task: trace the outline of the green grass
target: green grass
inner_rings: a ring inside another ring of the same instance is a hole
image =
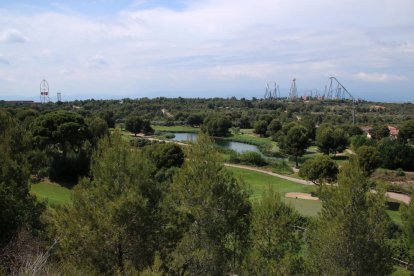
[[[388,210],[386,211],[389,216],[393,222],[394,222],[400,225],[402,224],[401,214],[400,211],[390,210]]]
[[[232,172],[237,177],[241,178],[250,188],[252,193],[251,196],[251,200],[256,200],[260,198],[264,192],[266,192],[269,187],[272,187],[273,191],[278,192],[286,203],[291,204],[300,214],[307,216],[316,216],[321,208],[321,203],[318,201],[285,198],[284,194],[288,192],[299,192],[310,193],[316,190],[316,186],[303,185],[262,173],[243,169],[227,167],[227,169]]]
[[[35,195],[39,201],[46,201],[50,205],[59,205],[70,204],[72,201],[72,197],[73,191],[60,185],[56,183],[46,182],[42,182],[31,185],[31,194]]]
[[[154,125],[152,126],[155,131],[169,132],[184,133],[197,133],[201,130],[198,128],[196,128],[188,126],[162,126]]]
[[[398,266],[394,266],[395,271],[390,275],[393,276],[408,276],[413,275],[412,273],[404,268]]]

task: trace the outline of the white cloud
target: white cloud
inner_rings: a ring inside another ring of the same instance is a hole
[[[28,39],[21,34],[21,32],[15,29],[5,29],[0,35],[0,42],[7,43],[24,43],[28,41]]]
[[[352,75],[356,78],[364,81],[375,82],[397,81],[404,81],[408,79],[406,76],[400,75],[395,75],[383,73],[372,73],[360,72],[354,75]]]
[[[328,77],[334,75],[340,79],[363,80],[361,90],[365,89],[372,82],[386,82],[392,80],[402,80],[413,81],[414,20],[410,12],[414,9],[414,0],[383,0],[380,6],[375,0],[367,0],[362,3],[356,0],[334,1],[322,0],[300,1],[264,0],[259,1],[233,0],[179,1],[186,4],[185,8],[173,9],[160,6],[150,8],[144,4],[148,0],[138,0],[137,3],[116,14],[101,16],[77,13],[60,8],[57,12],[38,12],[24,16],[0,8],[0,25],[5,28],[0,34],[0,42],[24,42],[29,40],[21,34],[30,34],[30,42],[17,44],[2,44],[2,51],[6,51],[8,60],[12,60],[8,74],[18,79],[25,75],[25,81],[16,85],[15,91],[32,91],[42,77],[47,76],[49,81],[69,88],[74,83],[81,82],[84,90],[97,91],[103,89],[144,90],[149,92],[175,88],[190,92],[197,88],[219,90],[222,83],[226,83],[225,89],[236,92],[242,85],[244,89],[263,89],[257,86],[269,81],[276,81],[282,86],[289,87],[292,77],[296,77],[301,88],[322,88]],[[386,74],[365,72],[387,72]]]
[[[108,64],[107,60],[102,56],[98,54],[97,54],[88,59],[87,66],[92,68],[101,67]]]
[[[0,56],[0,65],[9,65],[10,63],[10,61],[1,55]]]

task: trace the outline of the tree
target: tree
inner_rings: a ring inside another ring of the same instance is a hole
[[[265,136],[267,131],[268,126],[268,122],[264,120],[258,120],[260,121],[256,121],[254,125],[254,131],[255,133],[260,135]]]
[[[49,147],[58,147],[64,154],[70,150],[78,151],[83,144],[87,139],[88,134],[87,130],[87,126],[82,116],[73,112],[63,111],[56,111],[40,115],[33,123],[32,128],[33,138],[35,145],[41,149],[45,149]]]
[[[180,219],[184,230],[174,251],[171,255],[172,259],[172,270],[178,274],[203,275],[221,275],[236,271],[239,265],[244,257],[248,240],[251,207],[247,194],[239,181],[225,169],[218,154],[214,148],[214,144],[202,134],[193,146],[186,148],[188,160],[174,177],[169,194],[176,210],[176,217]]]
[[[320,185],[325,182],[332,183],[336,182],[337,178],[337,175],[339,171],[336,162],[332,160],[329,156],[323,155],[317,155],[315,158],[305,161],[301,167],[299,171],[299,176],[313,182],[315,184]]]
[[[91,145],[88,139],[90,135],[88,131],[88,127],[81,115],[72,112],[62,111],[57,111],[43,114],[36,118],[31,127],[34,144],[37,149],[47,154],[47,168],[39,168],[39,170],[46,170],[50,178],[57,180],[73,181],[77,180],[78,176],[85,175],[88,173],[91,153]]]
[[[126,130],[134,134],[134,137],[135,135],[141,132],[143,125],[143,120],[138,116],[130,116],[126,119],[125,126]]]
[[[310,274],[335,275],[388,275],[393,269],[390,246],[387,240],[387,233],[390,221],[386,211],[385,191],[380,190],[376,193],[370,193],[370,185],[363,173],[359,168],[356,160],[351,160],[350,164],[344,164],[338,178],[338,186],[323,186],[321,195],[323,207],[317,222],[312,225],[308,231],[309,259]]]
[[[348,137],[344,130],[340,128],[334,128],[330,125],[324,125],[319,128],[316,132],[316,143],[320,151],[325,154],[329,154],[331,153],[336,154],[337,152],[341,152],[345,150],[348,144]]]
[[[400,168],[404,170],[414,170],[414,149],[412,146],[395,141],[384,139],[378,144],[378,148],[382,161],[382,167],[389,169],[396,169]]]
[[[203,124],[201,128],[202,132],[203,132],[211,136],[218,137],[224,137],[229,135],[229,129],[232,125],[231,123],[225,116],[221,115],[211,115],[207,117],[206,117]]]
[[[194,127],[197,126],[201,125],[203,122],[203,117],[199,114],[192,114],[188,116],[187,119],[186,123],[189,125]]]
[[[103,138],[109,134],[108,127],[106,121],[98,117],[87,118],[86,123],[87,123],[90,137],[90,139],[94,145],[96,145],[99,139]]]
[[[29,166],[27,161],[30,148],[30,140],[28,134],[22,130],[20,124],[4,111],[0,110],[0,207],[0,251],[10,240],[17,232],[21,228],[30,228],[35,229],[40,227],[39,218],[44,209],[44,205],[37,202],[34,196],[29,193],[30,184],[29,183],[30,173]]]
[[[412,143],[414,138],[414,120],[412,119],[413,120],[409,120],[402,123],[399,129],[398,136],[398,140],[404,143]]]
[[[403,205],[401,209],[402,226],[404,241],[407,247],[408,247],[409,255],[413,260],[414,258],[414,201],[412,198],[409,205]]]
[[[105,120],[109,128],[115,128],[115,117],[113,112],[111,111],[107,111],[107,110],[102,112],[98,115],[104,120]]]
[[[390,133],[390,132],[387,126],[385,125],[375,125],[371,128],[370,132],[371,136],[373,139],[378,141],[382,139],[383,138],[389,137]]]
[[[303,226],[303,221],[296,211],[291,207],[287,205],[280,199],[280,195],[269,190],[262,196],[261,200],[255,203],[253,207],[253,212],[251,230],[252,243],[250,252],[245,265],[246,273],[253,275],[297,275],[301,273],[303,268],[303,261],[299,253],[301,249],[302,241],[302,234],[297,232],[297,227]]]
[[[348,136],[350,137],[358,135],[362,135],[363,133],[362,129],[359,127],[355,125],[340,125],[342,126],[338,126],[343,129]]]
[[[141,131],[146,135],[152,135],[154,134],[154,130],[151,126],[151,124],[149,120],[143,120],[142,124],[142,128]]]
[[[287,134],[281,137],[280,140],[279,146],[283,153],[294,156],[295,158],[295,164],[298,168],[298,157],[303,155],[310,144],[310,142],[307,129],[304,127],[299,125],[291,128],[287,133]]]
[[[268,136],[272,136],[282,129],[282,126],[279,120],[277,119],[273,119],[267,127],[266,135]]]
[[[358,158],[358,163],[361,169],[365,174],[367,176],[371,175],[381,164],[381,157],[379,152],[376,147],[368,146],[362,146],[357,149],[356,153]]]
[[[160,186],[153,180],[152,173],[154,169],[140,151],[133,150],[123,141],[120,132],[115,132],[110,138],[106,138],[101,141],[94,155],[91,170],[92,180],[84,179],[74,188],[74,199],[72,205],[57,210],[53,217],[56,235],[59,240],[59,248],[58,253],[62,259],[72,262],[76,266],[93,268],[97,274],[106,273],[113,274],[117,272],[123,274],[127,266],[140,270],[152,264],[155,252],[159,250],[161,245],[157,242],[156,234],[162,233],[160,222],[159,205],[161,194]]]
[[[146,156],[151,160],[157,169],[175,167],[180,167],[184,162],[184,153],[181,147],[174,143],[167,143],[163,144],[157,144],[151,145],[144,147],[143,151]]]

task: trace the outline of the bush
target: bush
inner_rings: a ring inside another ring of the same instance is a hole
[[[272,161],[270,165],[271,165],[272,169],[273,172],[283,174],[292,174],[294,173],[292,169],[286,161],[282,160],[283,161]]]
[[[248,165],[261,166],[267,165],[267,162],[260,153],[251,151],[245,152],[240,154],[234,151],[230,153],[229,162],[232,163],[239,164],[239,163]]]
[[[401,177],[405,176],[405,172],[400,168],[399,167],[396,171],[395,175]]]
[[[239,155],[240,161],[240,163],[258,166],[263,166],[268,164],[261,154],[256,152],[248,151],[249,152],[245,152]]]

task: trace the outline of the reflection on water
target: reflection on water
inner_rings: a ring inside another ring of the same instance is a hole
[[[241,153],[249,151],[260,152],[257,146],[244,143],[229,141],[220,139],[216,139],[215,142],[217,145],[223,148],[231,149],[239,153]],[[180,141],[195,141],[197,138],[198,134],[194,133],[174,133],[176,137],[171,140]]]

